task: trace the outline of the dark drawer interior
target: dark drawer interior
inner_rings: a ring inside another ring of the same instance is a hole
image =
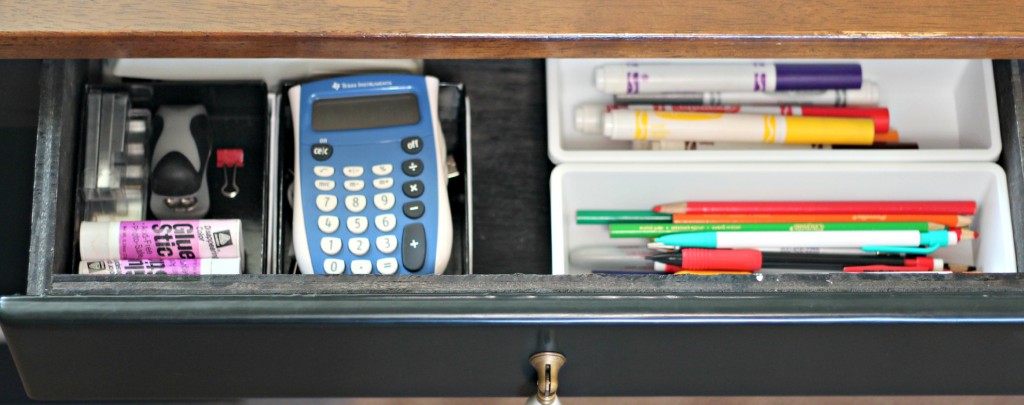
[[[37,256],[30,269],[29,292],[34,295],[244,294],[392,292],[415,293],[482,293],[508,290],[511,285],[500,281],[488,282],[487,274],[551,274],[551,239],[549,175],[553,166],[546,157],[543,61],[428,61],[424,71],[447,81],[466,83],[472,106],[472,175],[473,219],[471,249],[476,264],[473,272],[483,278],[471,283],[442,277],[425,280],[297,277],[279,276],[159,277],[81,277],[69,274],[67,253],[71,251],[73,222],[66,204],[73,187],[74,167],[63,159],[74,156],[79,123],[77,108],[81,83],[87,81],[87,62],[59,61],[47,62],[44,72],[43,115],[39,142],[50,147],[49,154],[37,157],[45,162],[59,160],[61,164],[41,166],[36,179],[53,189],[39,197],[34,249],[53,250],[53,258]],[[573,292],[607,291],[610,286],[623,286],[622,294],[635,294],[656,285],[671,285],[683,291],[819,291],[824,293],[843,291],[991,291],[1017,284],[1018,275],[930,275],[890,277],[875,275],[811,275],[785,274],[761,280],[727,277],[686,277],[685,281],[667,280],[662,275],[611,281],[604,277],[582,277],[567,284]],[[1022,178],[1020,167],[1020,140],[1017,135],[1020,93],[1016,63],[996,62],[996,74],[1004,148],[1000,163],[1006,169],[1011,195],[1019,191]],[[545,291],[550,281],[522,276],[513,286],[513,291]],[[1017,208],[1021,201],[1012,200],[1015,224],[1020,221]]]
[[[425,277],[343,277],[291,275],[80,277],[69,273],[67,255],[72,249],[72,201],[78,110],[87,62],[47,61],[43,63],[32,243],[26,295],[0,300],[0,317],[25,381],[34,396],[49,398],[165,398],[169,397],[423,395],[526,395],[533,377],[525,358],[545,349],[563,351],[580,371],[562,384],[569,395],[716,394],[736,388],[713,382],[727,378],[727,368],[701,372],[704,377],[681,384],[651,381],[651,373],[631,373],[624,381],[586,371],[617,367],[638,370],[653,364],[657,374],[693,375],[708,359],[687,363],[697,353],[683,346],[660,350],[666,339],[689,339],[737,367],[755,362],[779,364],[809,346],[817,354],[782,366],[756,369],[781,375],[816,377],[811,361],[849,361],[850,369],[824,377],[820,386],[784,383],[781,377],[743,390],[747,393],[921,393],[936,385],[924,372],[965,367],[987,383],[976,385],[943,376],[942,393],[1018,392],[1019,366],[984,367],[1003,350],[1019,354],[1024,280],[1020,273],[972,275],[779,275],[757,280],[739,277],[605,276],[551,276],[550,162],[547,158],[544,61],[427,61],[425,71],[444,80],[465,83],[472,105],[473,275]],[[1024,264],[1024,198],[1020,127],[1024,114],[1019,62],[997,61],[995,67],[1003,150],[999,163],[1007,173],[1018,265]],[[389,374],[417,368],[433,376],[395,391],[361,378],[339,382],[325,376],[349,365],[368,361],[367,353],[386,353],[404,338],[416,342],[366,370]],[[982,340],[1002,342],[967,359],[930,338],[961,339],[973,332]],[[900,380],[903,384],[875,385],[899,373],[876,371],[877,363],[911,361],[920,376]],[[124,384],[141,383],[143,370],[192,374],[156,388],[143,384],[136,390],[123,391]],[[271,370],[280,365],[288,373],[315,372],[318,378],[286,385]],[[735,334],[765,336],[768,348],[758,352],[735,350],[745,344]],[[829,342],[838,339],[850,350],[841,355],[824,353]],[[274,353],[253,359],[247,355],[267,345],[275,345]],[[466,373],[470,390],[446,377]],[[167,349],[159,353],[145,352],[147,340]],[[38,359],[49,351],[61,359],[42,363]],[[627,356],[622,348],[644,348],[637,357]],[[361,346],[331,343],[372,339]],[[83,371],[105,378],[72,378]],[[125,364],[117,360],[126,352],[135,357]],[[477,368],[472,365],[491,359],[498,363]],[[191,356],[208,356],[206,360],[175,360]],[[312,346],[290,344],[312,338]],[[86,341],[93,347],[61,344]],[[874,351],[880,345],[890,345],[884,354]],[[322,356],[339,362],[315,362]],[[232,342],[215,341],[230,335]]]

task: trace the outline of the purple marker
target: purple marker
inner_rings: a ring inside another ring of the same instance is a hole
[[[858,63],[811,64],[793,63],[770,63],[754,62],[750,63],[623,64],[609,64],[595,68],[595,86],[601,91],[612,94],[648,94],[652,93],[717,91],[734,92],[767,92],[799,90],[846,89],[860,89],[862,82],[862,70]]]

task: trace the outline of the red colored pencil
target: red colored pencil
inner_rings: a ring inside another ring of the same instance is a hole
[[[974,215],[976,208],[976,203],[972,201],[850,201],[839,202],[827,201],[829,202],[683,202],[656,206],[653,212],[680,214],[935,214]]]

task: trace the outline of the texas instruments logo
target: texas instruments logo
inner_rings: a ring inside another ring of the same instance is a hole
[[[214,242],[217,248],[222,248],[233,244],[232,238],[228,229],[223,231],[213,233]]]

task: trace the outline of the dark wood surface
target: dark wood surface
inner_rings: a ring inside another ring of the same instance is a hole
[[[901,57],[1024,58],[1024,10],[1018,0],[965,1],[953,0],[802,0],[738,0],[728,1],[682,0],[673,2],[564,0],[560,1],[356,0],[297,1],[175,0],[102,0],[83,2],[60,0],[5,0],[0,18],[0,57],[98,58],[103,57],[332,57],[496,58],[685,56],[690,57]]]
[[[33,173],[35,166],[36,127],[38,118],[40,62],[36,60],[19,61],[0,61],[0,116],[0,150],[3,154],[0,163],[0,189],[0,223],[3,230],[0,234],[0,245],[5,253],[3,263],[0,267],[0,296],[25,292],[32,207]]]
[[[544,60],[512,60],[506,61],[428,61],[424,71],[445,80],[465,83],[471,106],[472,122],[472,158],[474,206],[474,274],[520,273],[550,274],[551,266],[550,188],[549,179],[553,166],[547,158]]]

